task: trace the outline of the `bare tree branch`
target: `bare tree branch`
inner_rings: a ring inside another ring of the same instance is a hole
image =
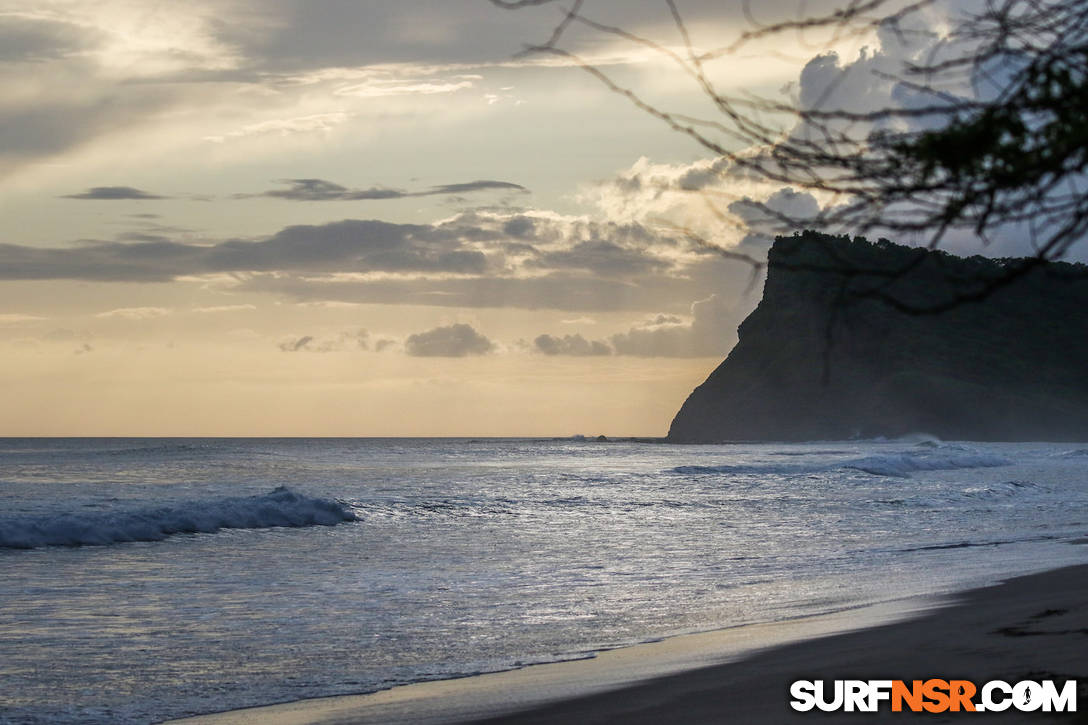
[[[675,0],[662,0],[662,10],[679,36],[681,49],[584,16],[581,1],[572,5],[546,42],[529,50],[567,58],[612,91],[724,161],[724,171],[812,193],[827,201],[815,218],[800,218],[757,201],[745,200],[783,233],[809,227],[863,234],[925,235],[929,249],[937,249],[952,232],[970,233],[984,244],[1013,226],[1027,230],[1036,253],[1028,263],[1006,265],[1002,275],[964,285],[955,298],[926,306],[893,297],[890,281],[866,289],[862,297],[878,298],[903,311],[929,315],[984,298],[1045,262],[1061,259],[1088,234],[1088,202],[1082,178],[1088,173],[1088,3],[1078,0],[986,0],[976,13],[946,13],[950,28],[940,37],[918,27],[925,13],[946,12],[940,0],[848,0],[832,11],[760,25],[746,2],[743,9],[750,26],[731,41],[710,50],[700,50]],[[872,77],[901,94],[912,94],[912,103],[858,109],[837,101],[848,74],[844,71],[815,97],[791,102],[723,91],[714,83],[709,65],[755,43],[819,30],[829,46],[845,38],[866,38],[882,33],[903,43],[925,41],[929,46],[921,56],[908,57],[897,72],[875,67]],[[652,51],[691,80],[713,110],[707,117],[670,111],[558,43],[572,22]],[[550,0],[491,0],[507,9],[544,4]],[[725,253],[727,249],[687,232],[691,244]],[[761,269],[746,255],[725,255]],[[707,203],[717,217],[723,212]]]

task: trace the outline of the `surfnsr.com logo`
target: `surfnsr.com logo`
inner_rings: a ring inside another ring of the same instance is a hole
[[[822,680],[799,680],[792,683],[790,689],[790,705],[795,711],[806,712],[816,709],[823,711],[872,712],[887,708],[894,712],[906,711],[935,713],[954,712],[1000,712],[1012,709],[1024,712],[1075,712],[1077,708],[1077,686],[1075,680],[1066,680],[1060,687],[1052,680],[1035,681],[1027,680],[1011,683],[999,680],[988,681],[980,686],[968,680],[929,679],[908,681],[898,680],[835,680],[829,683]]]

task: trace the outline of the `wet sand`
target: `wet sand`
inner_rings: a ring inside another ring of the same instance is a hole
[[[1020,577],[1001,584],[965,592],[949,600],[906,600],[781,623],[740,627],[605,652],[592,659],[536,666],[508,672],[406,686],[370,695],[319,699],[178,721],[196,725],[300,725],[304,723],[632,723],[703,723],[878,722],[921,719],[929,723],[984,720],[996,722],[1088,722],[1088,564]],[[981,684],[989,680],[1078,680],[1078,714],[1030,713],[950,713],[936,714],[876,713],[798,713],[790,710],[789,684],[798,679],[931,679],[965,679]]]

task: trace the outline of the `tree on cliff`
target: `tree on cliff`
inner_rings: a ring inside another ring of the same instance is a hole
[[[970,234],[988,244],[997,233],[1013,233],[1031,242],[1032,257],[1005,267],[1007,273],[968,285],[953,299],[917,308],[888,297],[905,311],[928,312],[982,297],[1036,267],[1063,258],[1088,232],[1088,1],[1071,0],[846,0],[833,10],[759,26],[745,0],[749,28],[719,48],[698,46],[676,0],[661,0],[677,31],[672,45],[596,21],[585,14],[586,0],[572,0],[545,42],[527,47],[525,53],[558,55],[576,63],[610,89],[716,156],[719,180],[753,179],[807,191],[821,203],[818,215],[800,217],[766,203],[745,200],[783,232],[812,227],[840,233],[909,237],[937,248],[952,234]],[[826,48],[846,37],[878,40],[881,51],[861,58],[864,74],[883,94],[849,92],[853,80],[831,52],[820,53],[805,66],[800,93],[786,100],[723,90],[714,80],[714,63],[775,42],[796,48],[798,35],[822,35]],[[576,26],[652,50],[684,72],[708,103],[709,113],[699,116],[667,110],[643,92],[561,46],[565,36]],[[490,0],[506,10],[551,3],[557,0]],[[704,188],[691,190],[705,195],[712,213],[722,214]],[[691,232],[688,237],[697,244],[717,246]],[[869,291],[877,297],[886,294],[879,285]],[[805,85],[806,74],[823,82]],[[720,247],[729,256],[744,256]],[[760,259],[745,259],[760,268]]]

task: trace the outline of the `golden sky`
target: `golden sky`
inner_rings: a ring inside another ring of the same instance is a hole
[[[524,45],[545,39],[561,15],[557,4],[507,12],[484,0],[196,0],[179,4],[133,0],[0,0],[0,367],[4,388],[0,435],[663,435],[685,396],[716,366],[735,342],[737,325],[759,300],[748,268],[688,243],[683,228],[757,256],[767,249],[767,231],[742,203],[747,196],[800,213],[819,207],[813,196],[746,180],[559,57],[516,55]],[[839,46],[802,38],[785,46],[755,46],[712,69],[722,88],[791,97],[892,53],[870,37]],[[570,30],[565,46],[671,110],[698,112],[707,99],[661,53],[583,28]],[[679,48],[664,2],[586,0],[583,12]],[[741,3],[680,2],[697,46],[713,47],[747,27]],[[872,91],[875,75],[855,72],[842,87],[860,97]],[[783,0],[760,7],[766,22],[798,8]],[[720,215],[708,212],[705,190],[716,193]]]

